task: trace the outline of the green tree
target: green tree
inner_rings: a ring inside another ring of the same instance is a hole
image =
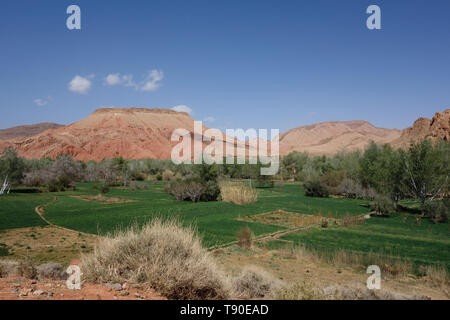
[[[426,201],[435,199],[438,196],[448,191],[449,181],[449,175],[450,171],[449,166],[450,151],[448,142],[441,142],[434,146],[430,140],[426,139],[419,143],[412,146],[405,152],[401,151],[402,162],[405,169],[405,176],[402,182],[402,186],[405,192],[416,199],[420,200],[423,209]]]
[[[25,163],[23,158],[19,157],[16,151],[11,148],[7,148],[3,153],[0,159],[0,179],[7,180],[10,185],[16,185],[20,183],[24,176],[25,167]]]
[[[120,157],[114,159],[113,162],[113,166],[115,166],[120,173],[122,177],[123,182],[123,186],[125,187],[127,186],[129,171],[129,161],[120,156]]]

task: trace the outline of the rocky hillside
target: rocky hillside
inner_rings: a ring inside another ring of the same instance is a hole
[[[54,130],[50,130],[26,139],[17,139],[10,141],[11,146],[18,150],[19,154],[28,158],[34,158],[49,157],[54,158],[63,153],[71,154],[76,159],[85,161],[90,160],[95,160],[99,161],[106,158],[112,158],[120,156],[137,159],[142,158],[170,158],[172,144],[170,140],[172,132],[178,128],[184,128],[193,132],[193,120],[187,113],[161,109],[129,108],[103,108],[97,110],[83,120],[74,123]]]
[[[287,154],[293,151],[306,151],[312,154],[325,155],[331,155],[343,150],[348,150],[363,149],[372,140],[378,143],[388,143],[396,139],[401,135],[401,131],[396,129],[386,129],[376,127],[366,121],[346,121],[342,122],[324,122],[312,125],[298,127],[290,130],[280,135],[280,154]]]
[[[424,118],[422,117],[415,121],[412,126],[403,130],[401,136],[397,139],[392,142],[393,147],[402,148],[408,147],[411,143],[415,143],[424,139],[431,139],[432,141],[436,141],[440,139],[443,139],[450,142],[450,108],[442,112],[437,112],[432,119]]]
[[[187,113],[164,109],[130,108],[103,108],[97,110],[84,119],[66,126],[61,126],[41,132],[33,136],[4,140],[0,140],[0,150],[10,147],[14,148],[23,156],[27,158],[56,157],[63,153],[69,153],[75,158],[83,161],[92,160],[99,161],[106,158],[112,158],[120,156],[133,159],[151,158],[158,159],[170,159],[173,146],[179,142],[171,142],[171,134],[175,129],[183,128],[189,131],[193,138],[194,120]],[[331,155],[343,150],[349,150],[364,149],[372,139],[377,143],[389,143],[396,147],[407,147],[411,141],[416,142],[426,138],[436,140],[440,138],[449,140],[450,136],[450,108],[443,112],[439,112],[431,119],[421,118],[416,121],[412,127],[403,130],[378,128],[366,121],[324,122],[307,126],[301,126],[280,134],[279,150],[281,155],[294,151],[306,151],[312,154],[321,155]],[[202,144],[204,148],[210,142]],[[245,148],[249,149],[248,142]],[[203,130],[209,129],[203,126]]]

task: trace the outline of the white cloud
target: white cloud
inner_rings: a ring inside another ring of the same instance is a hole
[[[163,72],[154,69],[149,72],[149,74],[140,88],[140,90],[145,91],[153,91],[157,90],[160,86],[159,82],[164,78]]]
[[[132,74],[122,75],[119,73],[112,74],[108,74],[105,78],[105,84],[111,86],[119,85],[123,85],[126,87],[132,87],[137,90],[146,91],[153,91],[157,90],[160,86],[160,82],[162,81],[164,77],[163,72],[154,69],[150,71],[145,79],[139,84],[136,83]]]
[[[47,105],[48,101],[43,99],[35,99],[33,100],[36,105],[41,107]]]
[[[86,78],[76,75],[71,81],[69,84],[69,90],[78,93],[83,94],[87,93],[90,88],[92,83],[89,79],[90,79],[94,77],[94,75],[91,75]]]
[[[106,78],[105,79],[105,83],[108,85],[112,86],[120,84],[122,81],[119,73],[115,73],[117,74],[108,74]]]
[[[179,112],[185,112],[189,114],[190,115],[192,115],[193,111],[192,109],[185,105],[179,105],[172,108],[172,110]]]
[[[215,121],[215,118],[210,116],[207,117],[202,120],[205,122],[210,122],[211,123]]]
[[[133,75],[129,74],[131,75],[124,75],[123,78],[124,85],[128,87],[133,87],[137,89],[139,88],[133,79]]]

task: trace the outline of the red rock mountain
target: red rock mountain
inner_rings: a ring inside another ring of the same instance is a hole
[[[366,121],[346,121],[342,122],[324,122],[312,125],[298,127],[290,130],[280,135],[280,154],[287,154],[293,151],[306,151],[312,154],[321,155],[331,155],[343,150],[349,150],[364,149],[371,140],[380,143],[388,143],[396,139],[401,135],[401,131],[396,129],[385,129],[376,127]]]
[[[424,118],[420,118],[414,122],[413,126],[410,127],[403,130],[401,135],[398,139],[394,140],[391,144],[395,147],[399,148],[403,148],[408,147],[411,143],[415,143],[427,138],[435,141],[442,139],[450,142],[450,109],[448,109],[443,112],[437,112],[432,119]]]
[[[46,157],[55,158],[61,154],[70,154],[76,159],[85,161],[92,160],[99,161],[120,156],[131,159],[143,159],[147,158],[160,159],[170,159],[172,149],[178,142],[172,142],[171,137],[174,130],[182,128],[190,132],[193,139],[194,121],[187,113],[165,109],[129,108],[103,108],[95,111],[85,119],[63,127],[48,130],[32,137],[11,140],[0,142],[0,150],[11,147],[18,151],[19,155],[29,158],[39,158]],[[203,126],[203,130],[209,129]],[[209,143],[203,143],[203,147]]]
[[[29,138],[8,141],[12,147],[18,150],[19,154],[28,158],[56,157],[60,154],[65,153],[71,154],[74,158],[85,161],[90,160],[95,160],[99,161],[106,158],[111,158],[122,156],[135,159],[144,158],[170,158],[172,144],[170,140],[172,132],[178,128],[184,128],[193,131],[193,120],[187,113],[161,109],[129,108],[103,108],[97,110],[85,119],[57,129],[51,129]]]
[[[61,154],[68,153],[78,160],[99,160],[121,156],[133,159],[151,158],[158,159],[170,159],[171,152],[174,145],[179,142],[171,142],[171,134],[175,129],[183,128],[193,133],[194,121],[187,113],[164,109],[128,108],[104,108],[97,110],[84,119],[69,125],[47,130],[30,137],[5,140],[0,140],[0,150],[10,147],[15,148],[21,156],[28,158],[56,157]],[[437,139],[442,138],[449,140],[450,130],[450,108],[442,113],[438,113],[431,119],[419,118],[413,126],[404,130],[378,128],[365,121],[327,122],[292,129],[280,135],[280,154],[286,154],[292,151],[306,151],[312,154],[323,155],[331,155],[343,150],[363,149],[372,140],[378,143],[389,143],[396,147],[408,146],[411,140],[416,141],[425,138]]]

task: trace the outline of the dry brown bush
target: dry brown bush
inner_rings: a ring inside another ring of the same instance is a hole
[[[239,247],[246,249],[250,248],[251,247],[254,236],[251,230],[248,226],[247,226],[240,229],[237,234],[237,238]]]
[[[280,300],[323,300],[326,298],[324,293],[321,289],[312,287],[313,285],[305,281],[297,282],[292,285],[282,287],[277,290],[273,293],[273,298]]]
[[[19,264],[17,261],[9,260],[0,260],[0,278],[15,276],[19,274]]]
[[[219,184],[222,201],[228,202],[232,202],[238,205],[251,203],[256,202],[258,197],[257,189],[239,182],[221,181]]]
[[[37,270],[33,263],[29,257],[26,257],[26,259],[19,261],[18,270],[19,275],[29,279],[36,279],[37,277]]]
[[[244,268],[239,276],[233,279],[233,291],[236,296],[242,298],[260,298],[265,297],[271,294],[276,290],[282,286],[282,282],[277,279],[262,269],[254,266],[249,266]]]
[[[177,299],[222,299],[228,297],[230,291],[228,279],[218,268],[210,254],[202,245],[195,230],[191,227],[183,227],[178,220],[167,220],[155,219],[145,224],[142,228],[135,226],[125,231],[119,231],[102,239],[94,249],[93,253],[82,256],[82,270],[85,280],[97,282],[112,282],[141,284],[145,287],[151,287],[167,297]]]

